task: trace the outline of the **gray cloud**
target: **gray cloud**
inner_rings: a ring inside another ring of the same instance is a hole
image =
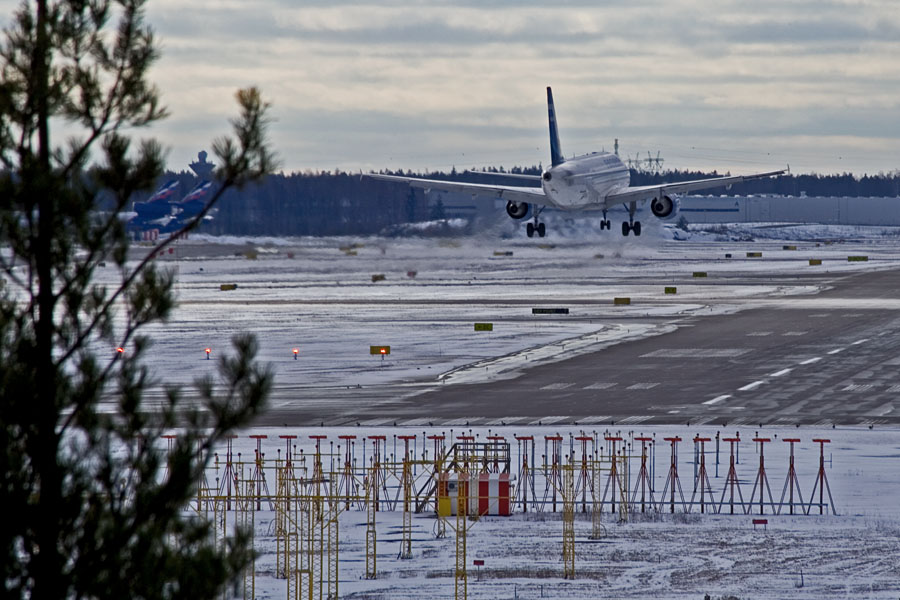
[[[754,0],[612,1],[599,4],[592,0],[555,2],[388,0],[365,4],[350,0],[261,0],[251,3],[198,0],[187,9],[175,0],[151,1],[148,16],[162,43],[162,59],[152,72],[174,117],[152,130],[171,150],[173,166],[186,164],[216,136],[227,131],[234,89],[256,83],[274,103],[273,140],[287,170],[313,168],[415,168],[458,166],[475,159],[491,164],[533,164],[546,158],[544,86],[553,85],[567,153],[611,148],[615,136],[626,153],[662,150],[672,165],[725,168],[787,162],[821,172],[846,169],[851,156],[859,172],[900,168],[900,41],[900,16],[891,0]],[[13,0],[0,0],[0,20],[17,6]]]

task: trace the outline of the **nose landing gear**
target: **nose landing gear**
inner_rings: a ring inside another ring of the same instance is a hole
[[[601,231],[605,229],[607,230],[611,230],[611,221],[607,219],[607,211],[603,209],[603,218],[600,223],[600,227]]]

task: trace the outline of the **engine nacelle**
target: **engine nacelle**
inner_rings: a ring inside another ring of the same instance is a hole
[[[674,199],[668,196],[663,196],[660,198],[655,198],[651,201],[650,206],[653,215],[661,219],[672,219],[676,217],[678,213],[679,203],[677,199]]]
[[[529,204],[522,202],[515,202],[509,201],[506,206],[506,210],[509,216],[514,219],[521,219],[527,216],[529,209]]]

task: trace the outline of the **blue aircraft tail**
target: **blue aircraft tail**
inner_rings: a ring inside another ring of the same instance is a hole
[[[551,166],[555,166],[564,162],[564,158],[562,154],[559,138],[554,105],[551,88],[547,86],[547,95],[549,122],[550,143],[551,151]]]

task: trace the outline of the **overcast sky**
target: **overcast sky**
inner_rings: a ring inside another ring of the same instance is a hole
[[[227,118],[235,114],[233,93],[239,86],[258,85],[273,104],[272,142],[285,170],[435,169],[546,164],[549,158],[545,87],[553,87],[564,154],[571,155],[604,149],[610,152],[617,137],[622,157],[661,153],[666,167],[713,169],[742,173],[790,165],[793,171],[875,173],[900,168],[900,15],[896,0],[619,0],[558,2],[472,0],[449,3],[420,0],[373,2],[262,0],[151,0],[147,14],[161,45],[162,57],[152,72],[172,117],[150,129],[169,149],[169,166],[179,171],[217,136],[228,130]],[[17,2],[0,0],[5,20]]]

